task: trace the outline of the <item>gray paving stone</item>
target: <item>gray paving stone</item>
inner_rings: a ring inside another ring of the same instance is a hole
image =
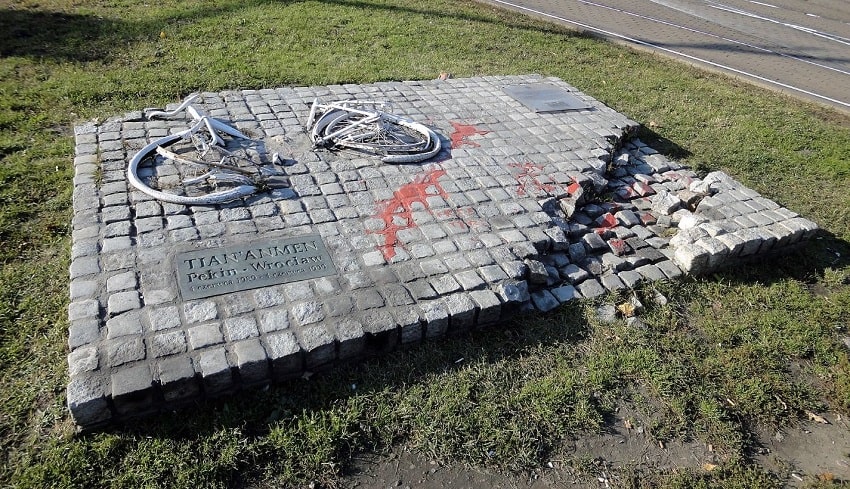
[[[601,284],[609,291],[616,291],[622,289],[626,287],[625,283],[615,274],[605,274],[600,277]]]
[[[389,284],[380,288],[380,293],[384,298],[387,304],[392,307],[414,304],[415,302],[408,291],[402,285],[396,284]]]
[[[335,345],[333,335],[322,325],[314,325],[296,330],[296,334],[300,345],[306,356],[305,361],[306,368],[312,368],[329,363],[335,359]]]
[[[548,312],[558,307],[560,303],[556,296],[547,290],[540,290],[542,291],[535,292],[531,294],[531,299],[535,307],[542,312]]]
[[[444,298],[444,303],[450,315],[450,333],[457,333],[464,332],[474,327],[476,308],[475,304],[469,295],[462,293],[454,293]]]
[[[683,274],[682,270],[671,261],[665,260],[666,261],[661,261],[656,264],[657,267],[662,270],[662,271],[667,278],[672,280],[680,278]]]
[[[603,266],[603,270],[609,270],[615,272],[626,270],[632,268],[631,262],[623,259],[613,253],[605,253],[600,256]]]
[[[233,342],[249,338],[258,336],[259,332],[256,319],[253,316],[248,315],[244,316],[241,316],[224,319],[224,329],[226,333],[226,337],[229,342]]]
[[[709,260],[709,253],[703,248],[693,245],[683,245],[675,248],[674,260],[679,267],[688,273],[695,274],[701,273],[707,268]]]
[[[487,283],[494,283],[508,278],[508,276],[502,268],[498,265],[488,265],[478,269],[478,273],[482,276]]]
[[[163,396],[165,400],[171,402],[189,399],[200,394],[199,384],[195,381],[195,373],[191,358],[183,356],[176,356],[162,359],[157,365],[158,378]]]
[[[570,281],[570,283],[575,284],[582,282],[590,276],[588,272],[574,264],[570,264],[565,267],[562,267],[559,271],[560,273],[565,279]]]
[[[580,293],[582,297],[590,299],[603,295],[606,291],[604,287],[595,279],[590,278],[579,283],[576,288]]]
[[[97,318],[89,318],[87,319],[78,319],[70,322],[68,344],[70,349],[74,349],[84,345],[91,344],[100,341],[100,324]]]
[[[405,284],[405,286],[416,300],[429,299],[436,298],[437,294],[432,285],[426,280],[418,280],[413,282]]]
[[[320,303],[316,301],[309,301],[297,304],[291,307],[290,312],[291,310],[292,319],[298,324],[304,326],[316,323],[325,320],[325,313]]]
[[[638,268],[634,270],[650,281],[656,281],[665,280],[667,277],[663,271],[657,266],[652,264],[648,264]]]
[[[603,249],[607,248],[607,243],[597,233],[593,232],[594,233],[587,233],[582,237],[582,241],[585,247],[588,252],[597,252]]]
[[[170,305],[155,308],[151,307],[147,308],[147,311],[149,323],[154,331],[158,331],[175,328],[181,325],[179,310],[176,306]]]
[[[499,296],[503,303],[522,303],[530,300],[528,285],[526,281],[514,280],[507,280],[497,284],[495,291]]]
[[[399,326],[396,322],[394,317],[387,310],[372,310],[361,314],[360,319],[364,330],[367,334],[367,347],[378,352],[384,352],[392,350],[398,345],[400,334]]]
[[[578,262],[584,259],[586,255],[586,249],[583,242],[569,244],[570,245],[568,249],[570,260],[574,262]]]
[[[151,336],[149,349],[151,357],[156,358],[183,353],[187,351],[187,345],[186,336],[183,331],[172,331]]]
[[[82,257],[73,260],[70,267],[70,278],[73,279],[98,274],[101,270],[98,257],[94,256],[88,256]]]
[[[501,303],[497,295],[489,290],[478,290],[470,292],[469,296],[475,304],[477,309],[476,322],[478,326],[483,327],[496,324],[501,317]]]
[[[643,276],[639,273],[633,270],[628,270],[617,273],[617,277],[621,280],[624,285],[629,288],[635,288],[640,282],[644,280]]]
[[[400,330],[400,337],[399,341],[404,345],[416,343],[422,341],[424,333],[424,328],[419,309],[416,306],[412,305],[393,309],[392,315]]]
[[[150,368],[146,363],[119,370],[111,375],[111,397],[114,405],[119,414],[129,414],[150,409],[153,404],[153,379]]]
[[[454,277],[464,290],[468,291],[472,290],[479,289],[485,286],[485,282],[475,270],[467,270],[455,274]]]
[[[462,290],[461,285],[450,275],[446,274],[431,279],[430,282],[432,286],[438,295],[447,295]]]
[[[358,357],[364,353],[366,346],[366,339],[365,332],[360,322],[350,317],[346,317],[335,323],[336,339],[339,343],[339,359],[344,360]]]
[[[424,301],[419,303],[422,312],[422,316],[426,323],[425,338],[432,339],[443,336],[447,331],[449,324],[449,312],[442,300],[433,300],[431,301]]]
[[[720,267],[723,263],[728,255],[728,249],[724,243],[715,238],[710,237],[701,239],[694,244],[704,249],[708,254],[708,261],[707,265],[708,270],[714,270]]]
[[[552,293],[557,300],[561,303],[565,303],[571,301],[571,300],[581,298],[576,288],[571,285],[564,285],[559,287],[552,289]]]
[[[244,385],[253,385],[267,382],[269,378],[269,362],[264,349],[258,338],[236,342],[233,349],[236,359],[236,366],[238,370],[241,381]]]
[[[98,351],[96,345],[78,348],[70,353],[67,357],[70,377],[76,377],[94,371],[99,367]]]
[[[354,294],[356,309],[362,311],[383,307],[385,303],[383,297],[379,294],[377,290],[372,289],[360,290]]]
[[[219,393],[229,390],[233,388],[233,380],[231,367],[228,363],[224,346],[208,350],[202,351],[199,356],[198,366],[204,387],[205,392],[209,394],[214,393]]]
[[[189,343],[190,347],[194,350],[198,350],[213,345],[222,343],[224,340],[224,336],[222,335],[219,323],[211,323],[197,326],[188,329]]]
[[[110,420],[112,416],[107,400],[111,393],[109,389],[109,382],[98,375],[79,375],[71,378],[66,391],[67,403],[75,422],[82,426],[97,426]]]
[[[145,328],[141,320],[141,315],[138,309],[121,314],[106,321],[107,339],[111,339],[123,336],[134,335],[139,335],[143,333]]]
[[[273,377],[277,380],[284,380],[292,377],[301,374],[303,367],[303,361],[301,349],[296,338],[291,332],[286,331],[281,333],[265,336],[264,339],[268,356],[272,363]]]
[[[145,346],[142,338],[137,336],[126,336],[104,342],[105,352],[106,353],[105,360],[106,364],[115,367],[146,358]]]
[[[216,304],[212,301],[196,301],[183,304],[183,313],[187,323],[190,324],[213,320],[218,318],[218,313]]]
[[[545,285],[549,276],[548,272],[544,264],[539,261],[526,259],[524,262],[528,269],[528,280],[530,284]]]

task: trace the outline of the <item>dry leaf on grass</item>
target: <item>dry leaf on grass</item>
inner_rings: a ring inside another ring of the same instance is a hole
[[[806,411],[807,417],[808,415],[809,420],[814,421],[818,423],[825,424],[830,424],[830,422],[825,418],[810,411]]]

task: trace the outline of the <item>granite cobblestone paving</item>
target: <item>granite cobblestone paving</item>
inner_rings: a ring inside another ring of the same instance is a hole
[[[70,270],[68,405],[77,425],[88,429],[177,405],[202,396],[221,395],[425,340],[491,326],[516,311],[551,311],[568,301],[599,296],[648,281],[673,280],[685,274],[701,274],[795,248],[814,236],[817,224],[763,197],[720,171],[701,177],[633,137],[637,124],[558,79],[529,75],[201,93],[199,107],[259,141],[256,160],[285,172],[290,185],[217,206],[184,206],[157,201],[126,183],[126,162],[148,141],[185,127],[184,118],[145,121],[138,112],[76,127],[72,260]],[[178,253],[305,235],[318,235],[333,261],[336,272],[326,276],[184,300],[176,275]],[[324,101],[364,99],[391,101],[394,113],[424,123],[440,134],[444,150],[432,160],[416,165],[388,165],[374,157],[348,151],[313,150],[304,128],[313,99]],[[561,88],[590,107],[579,111],[535,112],[504,92],[505,87],[526,84]],[[178,177],[166,164],[142,170],[162,183]],[[280,165],[271,160],[275,152],[284,159]]]

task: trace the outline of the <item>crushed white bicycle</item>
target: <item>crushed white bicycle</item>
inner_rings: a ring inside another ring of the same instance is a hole
[[[152,141],[135,154],[128,164],[127,177],[132,186],[153,198],[166,202],[185,205],[214,205],[236,200],[273,187],[286,186],[285,180],[280,177],[281,173],[272,166],[261,164],[258,151],[251,151],[253,142],[249,137],[232,127],[209,116],[191,104],[198,96],[194,95],[184,100],[177,109],[170,111],[152,108],[143,110],[144,119],[171,118],[185,111],[193,121],[189,128]],[[151,162],[150,167],[142,167],[143,162]]]
[[[308,119],[307,128],[314,148],[339,149],[349,149],[379,156],[382,162],[396,164],[415,163],[425,161],[439,154],[442,148],[439,136],[425,125],[390,113],[390,104],[386,102],[351,100],[323,104],[314,99]]]

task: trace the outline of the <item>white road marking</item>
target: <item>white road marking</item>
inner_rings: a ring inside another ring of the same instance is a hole
[[[850,76],[850,71],[846,71],[841,69],[819,63],[811,60],[780,52],[775,51],[756,45],[733,39],[728,38],[674,23],[605,5],[593,2],[589,0],[577,0],[578,2],[595,7],[616,11],[616,12],[673,27],[709,37],[722,40],[726,42],[743,46],[766,53],[787,58]],[[665,6],[669,8],[674,8],[665,2],[657,0],[649,0],[655,3]],[[699,18],[701,16],[688,12],[684,12]]]
[[[850,103],[839,100],[791,85],[772,80],[753,73],[748,72],[675,50],[654,44],[617,33],[592,26],[528,7],[503,0],[489,0],[493,2],[508,6],[518,10],[526,11],[544,17],[550,18],[568,24],[640,45],[679,56],[738,74],[758,80],[762,82],[798,92],[812,97],[850,108]]]
[[[829,40],[850,46],[850,39],[841,36],[819,31],[815,29],[784,22],[766,17],[750,12],[718,3],[709,2],[709,6],[719,10],[737,14],[791,28],[799,31],[804,32]]]
[[[751,3],[768,7],[773,8],[778,8],[780,7],[771,4],[760,2],[753,0],[749,0],[750,2]]]

